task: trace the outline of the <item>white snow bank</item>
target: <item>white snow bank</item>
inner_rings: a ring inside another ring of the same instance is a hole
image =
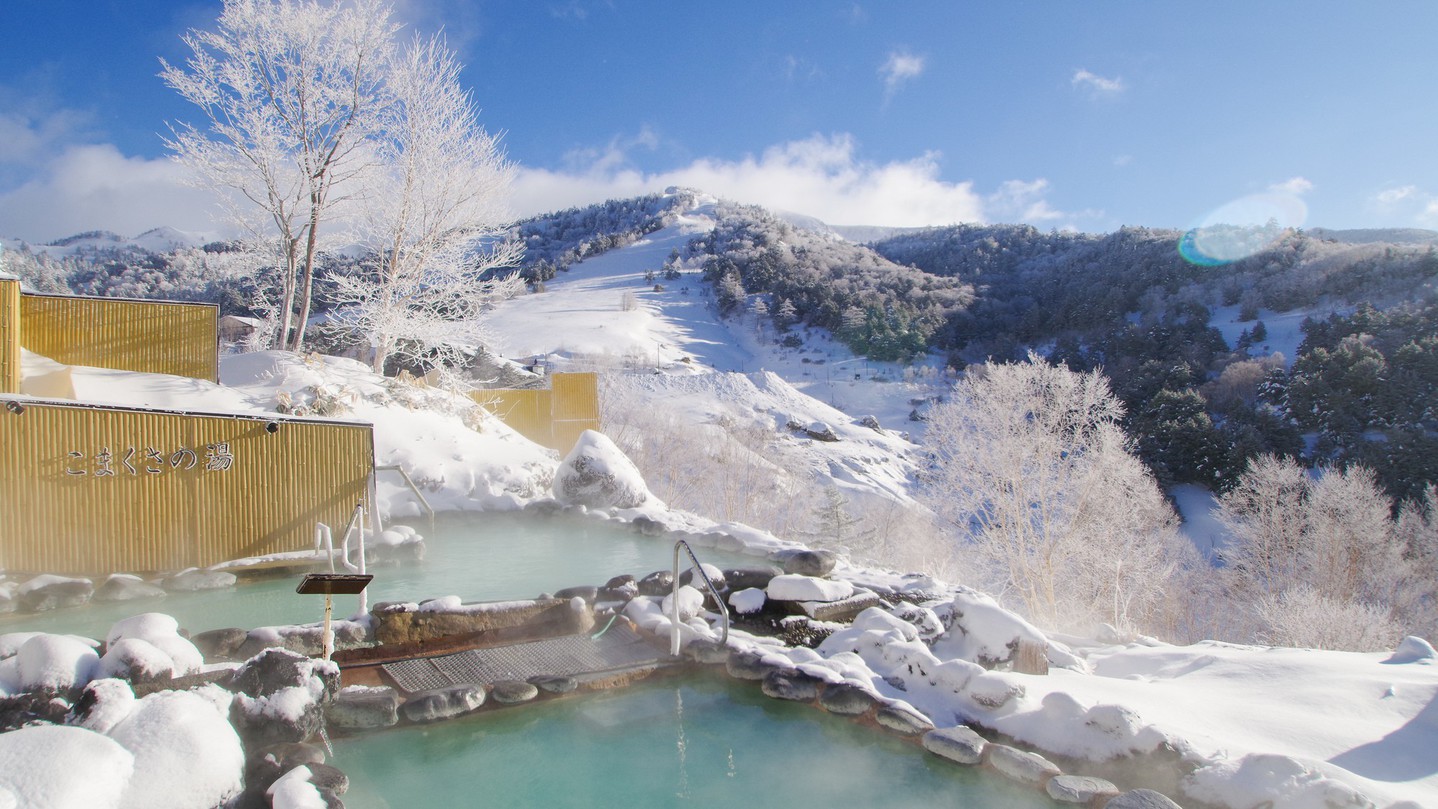
[[[1245,756],[1283,756],[1324,778],[1340,781],[1384,806],[1402,800],[1438,807],[1438,715],[1438,667],[1417,662],[1389,664],[1390,655],[1233,645],[1209,641],[1182,647],[1138,644],[1092,651],[1086,656],[1094,675],[1054,669],[1049,676],[1024,678],[1028,693],[1009,717],[985,724],[1047,749],[1064,744],[1064,723],[1026,722],[1025,715],[1041,710],[1049,694],[1065,693],[1081,706],[1122,705],[1126,723],[1138,728],[1149,727],[1212,768],[1193,783],[1213,798],[1247,796],[1226,805],[1247,809],[1286,783],[1296,789],[1317,780],[1285,765],[1282,776],[1256,778],[1255,772],[1272,768],[1273,759],[1244,765]],[[1251,794],[1243,784],[1254,787],[1260,780],[1269,785]],[[1221,788],[1217,783],[1237,778],[1244,783]]]
[[[1391,664],[1400,664],[1415,663],[1425,665],[1432,665],[1438,661],[1438,655],[1433,646],[1424,639],[1414,636],[1408,636],[1403,639],[1390,658],[1383,662]]]
[[[948,630],[932,644],[934,653],[939,659],[959,659],[988,664],[1010,660],[1021,641],[1044,647],[1050,664],[1070,668],[1082,668],[1083,664],[1064,646],[1047,638],[1042,632],[1017,614],[1002,607],[990,596],[962,587],[949,603],[933,605],[934,612]]]
[[[75,366],[70,369],[78,400],[127,406],[273,416],[282,398],[299,407],[312,406],[317,396],[339,408],[334,418],[375,425],[375,464],[402,466],[437,510],[514,510],[529,500],[547,496],[556,461],[550,451],[527,440],[461,395],[382,377],[355,360],[313,355],[302,357],[286,352],[262,352],[220,357],[220,385],[189,378]],[[421,515],[420,505],[395,474],[380,474],[378,508],[385,519]]]
[[[85,686],[94,676],[99,666],[99,657],[93,648],[84,641],[69,636],[36,634],[20,645],[15,655],[0,662],[0,684],[12,691],[56,690],[60,691]]]
[[[244,755],[240,740],[228,720],[229,695],[217,686],[208,686],[198,691],[170,691],[154,693],[140,700],[128,717],[111,730],[111,737],[133,755],[134,772],[118,805],[122,809],[188,809],[217,806],[240,792],[243,782]]]
[[[323,797],[310,781],[311,771],[307,766],[300,766],[291,770],[274,782],[266,793],[270,798],[272,809],[326,809],[327,804]]]
[[[1371,806],[1365,797],[1352,787],[1325,775],[1295,759],[1284,756],[1255,754],[1233,761],[1224,761],[1200,768],[1186,778],[1183,788],[1186,795],[1221,806],[1242,807],[1260,805],[1273,809],[1326,809]]]
[[[798,601],[829,602],[840,601],[853,595],[856,589],[849,581],[824,579],[796,574],[783,574],[773,578],[766,589],[767,598],[778,601]]]
[[[27,809],[118,809],[122,795],[134,769],[134,757],[124,746],[109,737],[78,727],[43,725],[23,728],[0,735],[0,806],[4,805],[8,792],[15,806]]]
[[[198,672],[204,664],[202,655],[192,642],[180,635],[178,621],[167,614],[151,612],[116,621],[107,635],[107,645],[113,646],[125,640],[142,641],[167,657],[173,670],[173,677],[185,676]],[[137,644],[126,645],[144,654],[144,647]],[[106,657],[110,657],[108,650]]]

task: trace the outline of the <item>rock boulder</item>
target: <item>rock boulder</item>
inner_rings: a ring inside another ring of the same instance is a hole
[[[553,490],[556,500],[567,506],[583,506],[593,509],[620,508],[636,508],[653,499],[638,469],[609,438],[595,431],[587,430],[580,437],[575,446],[561,464],[554,477]]]

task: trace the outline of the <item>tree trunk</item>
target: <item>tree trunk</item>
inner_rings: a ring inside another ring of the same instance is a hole
[[[276,315],[278,321],[275,334],[271,342],[272,348],[282,350],[288,348],[295,299],[297,260],[296,252],[299,241],[286,235],[284,238],[285,258],[282,301]]]
[[[322,192],[316,191],[311,194],[311,211],[299,300],[299,313],[290,350],[298,353],[302,351],[304,338],[311,307],[313,283],[314,265],[317,249],[317,230],[320,211],[323,205]]]

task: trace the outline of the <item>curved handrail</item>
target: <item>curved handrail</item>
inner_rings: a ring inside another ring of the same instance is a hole
[[[364,517],[365,512],[363,503],[358,503],[345,527],[339,555],[340,563],[348,572],[366,574]],[[314,546],[317,552],[324,547],[329,563],[330,573],[335,573],[335,553],[332,532],[328,524],[321,522],[316,522]],[[351,538],[354,534],[358,528],[357,554],[358,563],[351,561]],[[367,612],[367,594],[362,590],[359,594],[359,610],[361,614]]]
[[[681,546],[692,562],[692,568],[713,597],[722,618],[722,632],[720,646],[727,645],[730,623],[729,614],[723,600],[687,542],[681,539],[675,542],[674,551],[672,591],[671,596],[671,637],[670,652],[671,656],[679,656],[679,616],[677,592],[680,586],[679,577],[679,555]]]
[[[355,508],[343,535],[341,561],[344,567],[351,572],[362,574],[366,574],[365,543],[365,511],[363,503],[358,503]],[[367,591],[361,590],[358,596],[358,610],[360,614],[368,613]],[[357,534],[357,563],[351,561],[351,537]]]
[[[369,479],[372,503],[377,503],[377,477],[380,472],[397,472],[404,482],[417,499],[422,509],[427,513],[431,530],[434,529],[436,511],[402,466],[396,465],[376,466]],[[375,521],[374,533],[378,534],[383,529],[379,522],[379,508],[375,505],[373,514]]]

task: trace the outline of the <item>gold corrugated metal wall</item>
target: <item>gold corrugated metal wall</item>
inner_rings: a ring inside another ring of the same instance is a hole
[[[19,392],[21,367],[20,354],[20,284],[18,280],[0,280],[0,393],[12,393]]]
[[[530,440],[549,447],[551,436],[549,414],[551,394],[547,389],[494,389],[471,391],[471,398],[510,427]]]
[[[471,398],[530,440],[563,453],[570,450],[581,433],[588,429],[599,429],[599,407],[596,373],[556,373],[549,376],[552,389],[496,389],[471,391]]]
[[[20,343],[27,349],[62,363],[142,372],[170,374],[218,382],[217,326],[218,309],[217,305],[84,297],[22,294]]]
[[[311,547],[315,522],[343,527],[357,503],[368,502],[367,481],[373,469],[373,438],[371,425],[332,422],[210,415],[96,407],[20,399],[18,409],[0,408],[0,570],[81,574],[158,571],[211,565],[226,560]]]
[[[600,430],[600,411],[596,373],[556,373],[551,376],[553,396],[552,411],[552,442],[550,446],[562,453],[567,453],[585,430]]]

